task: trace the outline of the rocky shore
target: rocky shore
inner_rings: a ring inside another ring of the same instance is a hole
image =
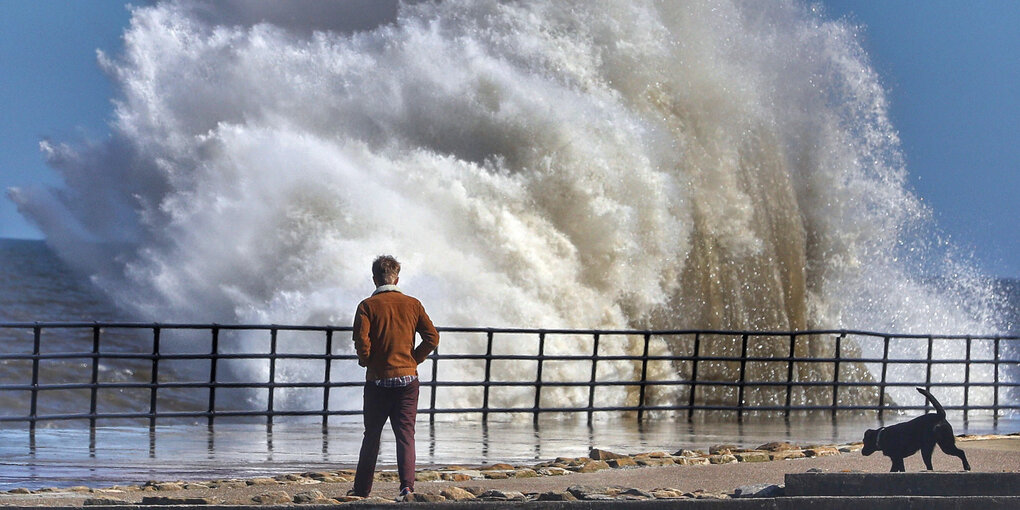
[[[842,471],[855,471],[853,463],[866,458],[858,454],[862,443],[801,446],[783,442],[775,442],[745,449],[736,445],[715,445],[705,451],[691,450],[624,453],[593,449],[587,457],[557,459],[530,465],[445,466],[417,471],[418,489],[406,501],[429,502],[460,501],[529,501],[711,499],[780,496],[783,490],[782,484],[758,481],[744,474],[744,485],[735,485],[726,490],[681,488],[655,484],[656,480],[684,479],[702,469],[710,469],[714,466],[759,464],[790,465],[784,461],[846,457],[846,461],[812,467],[809,462],[798,465],[803,471],[838,468]],[[396,472],[383,470],[376,473],[378,495],[366,499],[345,495],[352,485],[354,471],[349,468],[334,471],[297,473],[263,478],[149,482],[139,485],[127,485],[102,488],[74,487],[32,490],[18,489],[0,492],[0,506],[52,506],[56,502],[63,506],[118,505],[258,505],[339,504],[357,502],[395,502],[386,490],[396,483]],[[1003,440],[1012,454],[1020,443],[1020,433],[1006,436],[962,436],[957,439],[964,449],[968,443],[984,440]],[[866,468],[882,465],[880,456],[872,456]],[[1020,465],[1002,465],[1001,470],[1017,470]],[[1001,460],[988,460],[988,466],[1001,464]],[[542,483],[542,478],[556,482]],[[770,473],[782,470],[766,469]]]

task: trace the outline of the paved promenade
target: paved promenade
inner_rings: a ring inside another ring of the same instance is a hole
[[[476,503],[458,503],[466,509],[486,500],[546,501],[554,506],[553,502],[578,499],[594,502],[654,500],[701,500],[733,497],[735,488],[784,484],[785,474],[813,472],[836,473],[856,472],[887,473],[890,460],[879,453],[866,458],[859,453],[860,444],[813,447],[776,444],[759,451],[742,451],[738,448],[711,452],[594,452],[592,456],[605,459],[557,459],[531,466],[445,466],[419,470],[417,491],[421,501],[439,503],[462,498]],[[390,473],[379,473],[371,501],[354,502],[344,496],[352,485],[349,469],[323,473],[300,473],[272,478],[241,480],[191,480],[154,482],[141,486],[96,489],[62,488],[37,491],[15,490],[0,494],[0,506],[80,507],[86,505],[164,504],[267,506],[351,503],[354,509],[359,504],[392,502],[398,488]],[[966,453],[975,473],[1020,473],[1020,435],[960,438],[957,443]],[[935,471],[961,471],[960,461],[937,450],[933,456]],[[906,459],[907,472],[921,472],[924,468],[919,454]]]

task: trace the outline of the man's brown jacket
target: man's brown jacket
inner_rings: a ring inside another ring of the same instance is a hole
[[[403,294],[393,286],[382,286],[370,297],[362,301],[358,306],[353,325],[353,337],[360,366],[367,367],[366,380],[370,381],[417,374],[417,368],[438,345],[439,335],[421,303],[415,298]],[[418,346],[414,345],[416,332],[422,336],[422,342]]]

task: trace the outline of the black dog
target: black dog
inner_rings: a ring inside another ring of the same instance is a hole
[[[912,455],[920,450],[927,470],[933,470],[931,459],[936,443],[947,454],[956,456],[962,460],[964,469],[968,471],[971,469],[964,452],[956,446],[952,427],[946,419],[946,412],[937,400],[929,392],[922,388],[915,388],[932,403],[936,410],[935,414],[929,413],[906,422],[873,430],[867,430],[864,437],[864,445],[861,453],[866,456],[878,451],[891,458],[892,462],[891,472],[904,472],[904,458]]]

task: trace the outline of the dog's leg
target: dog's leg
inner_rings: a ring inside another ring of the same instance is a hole
[[[944,453],[958,457],[962,460],[964,471],[970,471],[971,467],[963,450],[956,446],[954,438],[950,432],[948,435],[944,434],[940,434],[938,438],[938,444],[940,448]]]
[[[890,472],[905,472],[904,459],[902,458],[892,458],[892,467]]]
[[[933,440],[930,444],[926,441],[922,446],[921,451],[921,455],[924,463],[928,471],[933,471],[933,466],[931,460],[935,445]]]

